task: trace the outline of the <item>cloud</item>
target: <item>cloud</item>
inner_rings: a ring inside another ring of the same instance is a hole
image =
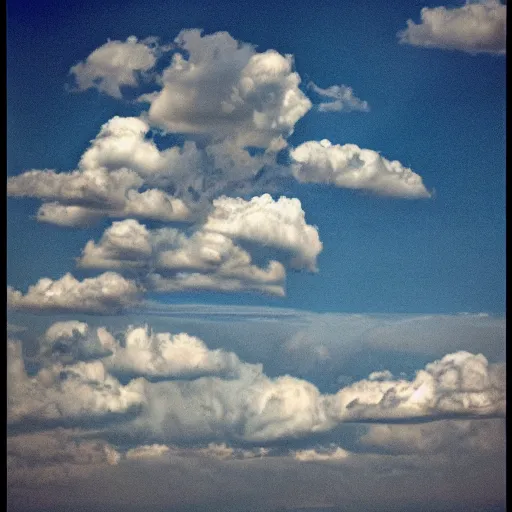
[[[352,454],[345,450],[340,447],[336,447],[336,449],[328,451],[318,451],[314,449],[300,450],[293,452],[294,458],[301,461],[329,462],[336,461],[343,461],[348,458]]]
[[[189,382],[160,382],[146,385],[147,405],[142,413],[124,429],[125,435],[134,436],[151,433],[166,442],[180,442],[212,438],[264,443],[284,439],[302,438],[331,430],[345,422],[374,422],[432,420],[456,416],[463,418],[505,416],[505,374],[503,365],[489,365],[483,356],[460,352],[450,354],[418,371],[413,380],[362,380],[340,389],[336,394],[323,394],[310,382],[287,375],[271,378],[263,373],[262,367],[246,363],[240,365],[238,377],[226,380],[216,377],[205,377]]]
[[[320,112],[346,112],[357,111],[368,112],[370,109],[367,101],[360,100],[354,93],[351,87],[344,85],[334,85],[324,89],[319,87],[311,81],[308,86],[313,92],[322,97],[331,99],[334,101],[323,102],[317,105]]]
[[[155,66],[160,51],[157,43],[156,38],[148,38],[140,41],[134,36],[130,36],[125,41],[111,40],[95,50],[84,60],[71,67],[70,74],[74,75],[77,90],[82,91],[92,88],[119,99],[123,96],[119,87],[124,86],[135,87],[139,85],[140,76]]]
[[[128,450],[125,455],[126,459],[145,460],[159,459],[163,456],[168,454],[170,451],[169,447],[165,445],[154,444],[152,445],[144,445]]]
[[[50,431],[31,434],[24,434],[7,437],[7,477],[9,486],[19,486],[25,484],[43,486],[53,483],[59,484],[74,478],[83,478],[99,467],[116,465],[119,460],[120,455],[114,448],[101,440],[91,441],[80,439],[80,431],[58,429]]]
[[[77,263],[82,268],[140,269],[149,289],[157,291],[181,291],[199,289],[206,289],[226,291],[256,290],[281,295],[285,295],[283,286],[286,273],[282,264],[274,260],[269,261],[265,269],[252,264],[252,259],[249,253],[237,245],[227,236],[217,233],[208,232],[201,228],[189,237],[176,229],[168,228],[149,230],[132,218],[112,224],[104,233],[98,244],[91,240],[86,245]]]
[[[287,144],[281,138],[264,152],[251,155],[248,151],[229,140],[223,140],[199,148],[195,142],[187,141],[182,145],[160,150],[149,135],[150,125],[141,118],[116,116],[105,123],[82,156],[76,170],[69,172],[57,172],[53,170],[31,170],[9,178],[7,186],[9,196],[20,197],[34,197],[47,201],[40,208],[37,215],[39,221],[70,227],[89,226],[104,216],[116,218],[131,217],[164,221],[193,221],[199,212],[208,208],[210,199],[221,193],[229,192],[250,193],[259,187],[266,179],[266,186],[279,177],[276,164],[276,154]],[[277,172],[267,172],[264,178],[256,176],[263,169],[271,169]]]
[[[98,276],[78,281],[69,272],[56,281],[49,278],[42,278],[35,285],[29,286],[26,295],[8,285],[7,292],[7,304],[9,308],[19,310],[27,310],[36,312],[51,311],[68,311],[105,314],[118,312],[126,307],[136,303],[141,291],[135,282],[126,279],[114,272],[106,272]]]
[[[124,334],[124,341],[123,345],[113,339],[109,346],[112,354],[103,359],[104,363],[111,372],[132,375],[150,377],[185,378],[206,375],[236,375],[241,363],[235,354],[219,349],[210,351],[201,339],[181,332],[172,336],[170,333],[153,333],[147,325],[143,327],[131,327]]]
[[[488,53],[505,55],[506,51],[506,20],[507,6],[496,0],[484,0],[480,2],[468,2],[461,7],[454,8],[438,7],[431,8],[425,7],[421,9],[421,24],[416,24],[411,20],[407,20],[407,28],[397,34],[401,43],[430,48],[436,48],[465,51],[471,54]]]
[[[411,198],[427,198],[432,196],[425,187],[420,176],[404,166],[398,161],[389,161],[373,150],[363,149],[353,144],[333,145],[327,140],[319,141],[309,141],[300,145],[290,152],[293,161],[292,168],[294,177],[301,183],[321,183],[332,184],[338,187],[365,190],[380,195]]]
[[[444,415],[463,415],[489,416],[505,414],[505,367],[501,364],[489,364],[486,358],[480,354],[476,355],[463,351],[446,355],[442,359],[426,365],[425,370],[419,370],[413,381],[399,380],[363,380],[341,389],[334,397],[331,407],[338,418],[345,420],[369,420],[402,419]]]
[[[236,41],[226,31],[202,36],[201,30],[182,30],[175,41],[180,51],[174,54],[171,65],[163,72],[161,80],[163,85],[159,93],[142,98],[150,102],[148,117],[151,123],[171,132],[207,134],[214,139],[234,138],[241,147],[246,145],[266,147],[281,136],[286,137],[291,134],[296,123],[311,107],[311,101],[299,90],[300,76],[292,71],[293,61],[291,55],[284,56],[272,49],[258,54],[252,45]]]
[[[406,425],[370,425],[367,432],[359,439],[359,443],[366,449],[373,449],[382,450],[394,454],[433,454],[438,453],[450,455],[457,453],[467,452],[475,454],[496,453],[502,452],[505,445],[505,419],[462,420],[445,420],[429,423]]]
[[[269,194],[253,197],[249,202],[239,198],[222,197],[213,201],[213,208],[204,225],[205,230],[217,232],[238,239],[260,244],[289,252],[292,256],[291,265],[296,268],[306,268],[311,271],[316,271],[316,259],[322,248],[317,228],[306,223],[305,214],[298,199],[281,197],[275,202]]]
[[[14,424],[26,421],[43,421],[57,420],[65,422],[71,420],[84,422],[91,419],[125,414],[141,406],[144,400],[143,385],[140,380],[132,380],[128,385],[123,386],[107,372],[102,361],[84,362],[68,365],[58,363],[42,368],[33,378],[27,375],[23,362],[20,342],[8,341],[8,348],[8,422]]]

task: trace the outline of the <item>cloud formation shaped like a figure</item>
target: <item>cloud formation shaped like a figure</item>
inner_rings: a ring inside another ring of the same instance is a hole
[[[406,29],[398,33],[399,42],[422,47],[464,51],[472,54],[487,53],[502,55],[506,53],[506,20],[507,6],[498,0],[483,0],[479,2],[468,2],[461,7],[447,8],[443,6],[431,8],[427,7],[421,8],[421,23],[417,24],[408,19]]]
[[[292,150],[290,154],[293,161],[293,174],[300,183],[319,183],[332,184],[338,187],[369,191],[381,195],[409,198],[427,198],[431,196],[430,192],[425,188],[421,177],[410,169],[405,167],[398,161],[389,161],[373,150],[363,149],[354,144],[334,145],[329,141],[325,139],[319,142],[315,141],[305,142]]]

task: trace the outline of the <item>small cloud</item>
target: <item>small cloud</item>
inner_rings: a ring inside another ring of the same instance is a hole
[[[310,82],[307,87],[320,96],[326,98],[332,99],[334,101],[325,102],[318,104],[318,110],[321,112],[350,112],[355,111],[368,112],[370,108],[367,101],[364,101],[356,97],[351,87],[344,85],[334,85],[324,89],[321,88],[312,82]]]
[[[407,28],[397,33],[400,43],[422,47],[464,51],[471,54],[488,53],[502,55],[506,54],[506,28],[507,6],[496,0],[484,0],[480,2],[467,2],[464,6],[456,8],[447,8],[443,6],[431,8],[425,7],[421,9],[421,23],[416,24],[411,20],[407,20]]]

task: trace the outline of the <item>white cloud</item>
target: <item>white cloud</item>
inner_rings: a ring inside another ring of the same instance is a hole
[[[484,0],[480,2],[468,2],[461,7],[447,8],[443,6],[431,8],[425,7],[421,9],[421,24],[416,24],[411,20],[407,20],[407,28],[397,34],[401,42],[417,46],[465,51],[472,54],[483,53],[506,54],[506,20],[507,6],[496,0]]]
[[[235,375],[242,363],[234,353],[226,352],[220,349],[210,350],[199,338],[183,333],[173,335],[169,333],[153,333],[147,325],[143,327],[131,327],[124,334],[124,341],[123,345],[113,340],[109,345],[112,355],[105,357],[102,361],[111,372],[152,377],[165,377],[172,378],[208,375]]]
[[[301,461],[331,462],[336,461],[342,461],[348,458],[351,454],[347,451],[340,447],[336,447],[334,450],[326,451],[318,451],[314,449],[298,450],[293,453],[294,458]]]
[[[169,454],[170,450],[169,446],[157,444],[151,445],[144,445],[128,450],[125,455],[126,459],[144,460],[148,460],[159,459],[165,455]]]
[[[37,311],[46,311],[50,310],[63,311],[71,311],[89,313],[104,313],[117,312],[137,302],[140,289],[133,281],[126,279],[114,272],[106,272],[96,277],[79,281],[68,273],[58,280],[53,280],[49,278],[42,278],[36,284],[29,287],[25,295],[20,291],[16,290],[9,286],[7,290],[7,304],[9,308],[14,309]]]
[[[345,85],[334,85],[324,89],[319,87],[311,81],[308,85],[308,87],[320,96],[331,99],[334,101],[323,102],[318,105],[318,110],[321,112],[346,112],[357,111],[368,112],[370,109],[367,101],[364,101],[355,96],[352,88]]]
[[[104,216],[115,218],[131,217],[164,221],[192,221],[199,211],[208,207],[208,199],[226,191],[232,192],[238,190],[242,193],[250,193],[257,185],[251,181],[264,166],[275,166],[276,153],[286,145],[282,138],[276,139],[275,144],[263,153],[253,155],[230,140],[224,140],[213,143],[201,149],[193,141],[186,141],[182,147],[176,146],[161,151],[148,135],[150,128],[147,122],[139,118],[115,116],[104,124],[79,161],[78,169],[70,172],[57,172],[53,170],[31,170],[8,179],[8,195],[16,197],[35,197],[47,202],[40,207],[36,218],[40,221],[71,227],[90,225]]]
[[[207,291],[232,292],[238,292],[253,291],[283,297],[285,294],[283,284],[279,283],[283,280],[283,268],[281,264],[277,262],[271,262],[266,269],[261,269],[257,274],[258,280],[254,279],[249,281],[243,279],[227,277],[223,277],[216,274],[202,274],[195,272],[180,272],[171,278],[167,278],[157,273],[153,273],[148,276],[148,283],[152,290],[162,292]]]
[[[269,194],[253,197],[249,202],[239,198],[222,197],[213,201],[213,208],[204,225],[204,230],[214,231],[238,239],[265,245],[290,252],[293,257],[291,263],[294,267],[300,268],[304,267],[312,271],[316,271],[316,259],[322,248],[317,228],[306,223],[305,214],[298,199],[281,197],[275,202]]]
[[[139,380],[132,380],[128,385],[123,386],[107,372],[102,361],[84,362],[68,365],[58,363],[42,368],[33,378],[27,375],[23,362],[20,343],[8,341],[8,423],[16,423],[30,419],[34,421],[57,420],[83,420],[115,414],[125,414],[142,405],[144,400],[143,383]]]
[[[365,190],[381,195],[411,198],[426,198],[432,196],[425,187],[420,176],[404,166],[398,161],[389,161],[373,150],[363,149],[353,144],[333,145],[327,140],[306,142],[293,149],[290,154],[294,162],[292,166],[294,176],[300,183],[321,183],[332,184],[338,187]]]
[[[200,30],[183,30],[174,41],[183,53],[174,53],[171,65],[162,74],[163,88],[158,94],[142,98],[151,102],[148,114],[150,122],[171,132],[208,134],[215,139],[230,137],[235,138],[239,146],[247,145],[265,147],[281,136],[286,137],[292,133],[295,123],[311,108],[311,101],[299,90],[300,76],[292,70],[293,61],[291,56],[283,56],[274,50],[257,53],[252,45],[236,41],[226,32],[219,32],[209,35],[202,36]]]
[[[342,389],[334,396],[330,410],[341,420],[378,420],[423,417],[442,415],[473,415],[482,416],[503,415],[505,411],[505,365],[489,364],[484,356],[461,351],[453,354],[449,354],[418,371],[413,381],[401,380],[362,380]]]
[[[78,90],[82,91],[93,88],[116,98],[122,98],[120,87],[125,86],[136,87],[139,83],[140,75],[152,69],[156,63],[159,50],[155,38],[148,38],[139,42],[135,36],[129,36],[125,42],[116,40],[109,41],[92,52],[83,62],[79,62],[70,69],[70,74],[74,75]]]
[[[82,252],[82,256],[78,260],[78,266],[85,268],[108,268],[113,269],[141,267],[147,264],[147,260],[152,256],[153,248],[150,239],[150,233],[145,226],[133,219],[127,219],[122,221],[113,222],[111,226],[105,230],[98,244],[91,240],[88,241]]]

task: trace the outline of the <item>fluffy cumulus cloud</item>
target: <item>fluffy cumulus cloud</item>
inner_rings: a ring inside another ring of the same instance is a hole
[[[501,366],[489,365],[483,356],[461,353],[455,353],[429,365],[425,369],[418,371],[415,380],[364,380],[343,388],[334,395],[324,395],[310,382],[287,375],[271,378],[264,374],[261,367],[246,363],[240,366],[238,378],[228,380],[215,377],[205,377],[189,382],[176,381],[155,383],[146,386],[147,405],[142,414],[127,427],[126,436],[150,431],[170,442],[205,438],[234,439],[255,442],[268,442],[273,440],[297,438],[328,431],[345,422],[384,422],[392,420],[405,422],[420,418],[427,420],[457,415],[462,418],[469,416],[503,416],[505,409],[504,374]],[[448,377],[450,372],[457,373],[459,378]]]
[[[203,36],[200,30],[183,30],[174,41],[181,50],[174,54],[171,65],[162,73],[162,91],[141,98],[150,102],[148,115],[151,122],[171,132],[206,134],[214,138],[234,138],[240,146],[248,145],[266,147],[277,138],[291,134],[296,123],[311,107],[311,101],[299,90],[300,77],[293,69],[292,56],[284,56],[272,49],[258,54],[252,45],[236,41],[226,31]]]
[[[149,230],[143,225],[132,219],[116,222],[106,230],[98,243],[91,240],[86,245],[77,264],[83,268],[122,269],[139,269],[148,289],[159,291],[182,291],[198,289],[207,289],[229,291],[255,290],[278,295],[284,295],[285,270],[282,264],[274,260],[269,261],[266,268],[253,265],[251,255],[233,242],[231,238],[222,234],[206,231],[201,228],[189,237],[179,230],[168,228]]]
[[[165,221],[187,221],[192,213],[183,200],[157,188],[147,188],[153,177],[165,171],[172,174],[175,155],[173,151],[160,153],[153,142],[145,141],[144,136],[149,129],[146,123],[136,118],[121,118],[116,116],[102,126],[101,130],[81,159],[77,170],[68,173],[51,170],[32,170],[10,178],[7,185],[8,195],[16,197],[33,197],[48,201],[42,205],[37,214],[38,220],[64,226],[82,226],[90,224],[103,216],[147,218]],[[190,166],[195,165],[192,159]]]
[[[144,400],[143,383],[139,380],[133,380],[124,387],[108,373],[101,361],[84,362],[68,365],[57,363],[44,367],[34,376],[29,376],[25,370],[20,342],[8,341],[8,375],[7,379],[8,395],[8,405],[7,414],[9,423],[14,424],[28,420],[33,422],[58,420],[65,423],[69,421],[87,421],[92,419],[125,414],[141,406]]]
[[[200,376],[209,374],[218,375],[236,375],[241,363],[236,354],[220,350],[209,350],[203,341],[196,337],[183,333],[172,335],[168,333],[154,333],[146,326],[129,328],[124,335],[124,340],[122,345],[112,337],[108,344],[112,354],[104,358],[104,363],[111,372],[151,377],[167,377],[171,378]]]
[[[482,53],[505,54],[506,50],[506,20],[507,6],[498,0],[484,0],[475,2],[468,2],[461,7],[447,8],[443,6],[431,8],[427,7],[421,8],[421,23],[417,24],[411,20],[407,20],[407,28],[397,34],[400,42],[417,46],[465,51],[473,54]]]
[[[205,222],[204,229],[224,234],[238,239],[260,244],[289,252],[292,256],[291,265],[297,268],[306,268],[311,271],[316,271],[316,259],[322,248],[317,228],[306,223],[305,214],[298,199],[281,196],[276,202],[269,194],[253,197],[249,202],[239,198],[222,197],[213,201],[213,209]]]
[[[324,89],[311,82],[307,85],[312,91],[321,97],[331,100],[319,103],[317,108],[321,112],[346,112],[357,111],[368,112],[370,109],[367,101],[362,100],[357,97],[351,87],[344,85],[334,85]]]
[[[125,86],[136,87],[142,74],[149,71],[155,66],[159,52],[158,44],[155,38],[148,38],[140,41],[134,36],[130,36],[125,41],[111,40],[95,50],[83,61],[76,64],[70,70],[76,81],[76,87],[80,92],[92,88],[116,98],[122,98],[121,87]]]
[[[405,167],[398,161],[389,161],[374,150],[362,149],[353,144],[335,145],[325,139],[319,142],[315,141],[305,142],[292,150],[290,154],[293,161],[293,174],[300,183],[319,183],[332,184],[338,187],[363,190],[381,195],[410,198],[427,198],[431,196],[430,192],[425,188],[421,177],[410,169]]]
[[[129,280],[114,272],[106,272],[96,277],[87,278],[80,282],[69,273],[57,280],[53,280],[49,278],[42,278],[34,285],[30,286],[25,294],[20,291],[8,286],[7,291],[7,306],[12,309],[37,311],[71,311],[89,313],[108,313],[117,312],[137,302],[141,291],[137,284],[133,281]]]
[[[480,354],[461,352],[449,354],[417,371],[413,380],[394,379],[389,372],[372,373],[369,378],[344,387],[334,394],[323,394],[312,382],[289,375],[268,376],[261,365],[241,361],[235,354],[220,349],[210,350],[199,338],[185,334],[155,333],[148,326],[132,327],[114,336],[104,328],[92,328],[82,322],[69,321],[52,324],[41,339],[41,366],[33,376],[26,372],[20,342],[9,342],[8,389],[9,400],[8,415],[10,424],[25,420],[59,422],[65,425],[72,421],[119,416],[127,421],[114,423],[114,436],[137,441],[151,438],[156,443],[200,443],[208,440],[245,442],[262,444],[285,439],[302,438],[330,431],[346,422],[380,423],[451,418],[486,418],[505,417],[505,368],[503,364],[491,364]],[[305,452],[298,457],[302,460],[332,460],[345,458],[346,453],[331,452]],[[379,432],[367,436],[361,441],[368,444]]]
[[[505,414],[505,367],[501,364],[490,364],[482,354],[475,355],[464,351],[446,355],[440,360],[427,365],[424,370],[419,370],[413,381],[387,379],[379,380],[371,379],[359,381],[342,389],[333,397],[332,408],[338,418],[345,420],[378,420],[411,418],[444,415],[466,415],[489,416]]]

